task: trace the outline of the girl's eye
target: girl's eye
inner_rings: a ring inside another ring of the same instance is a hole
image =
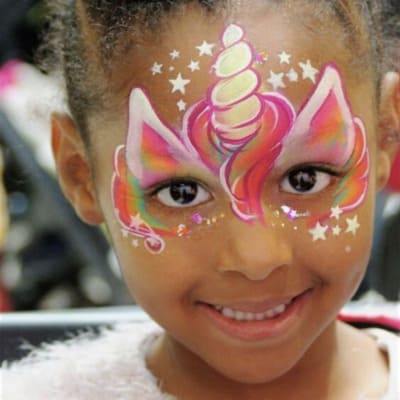
[[[211,198],[210,194],[202,186],[195,182],[191,181],[179,181],[175,182],[172,182],[157,191],[156,194],[158,201],[167,206],[172,207],[191,207],[205,202]]]
[[[317,193],[321,191],[327,187],[330,183],[332,178],[333,173],[326,172],[322,171],[315,167],[304,167],[291,171],[284,179],[281,185],[281,189],[286,192],[290,193],[299,194],[312,194]]]

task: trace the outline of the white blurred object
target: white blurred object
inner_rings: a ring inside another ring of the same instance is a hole
[[[54,162],[51,150],[50,129],[50,116],[51,112],[65,110],[64,98],[62,89],[55,78],[52,78],[42,73],[32,65],[17,61],[11,61],[0,67],[0,108],[7,116],[11,123],[21,135],[32,149],[36,159],[42,167],[49,171],[54,171]]]
[[[391,194],[387,200],[386,203],[383,214],[384,218],[388,218],[396,214],[400,211],[400,194]]]

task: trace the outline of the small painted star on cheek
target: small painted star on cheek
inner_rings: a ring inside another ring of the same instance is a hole
[[[331,211],[330,218],[334,218],[338,220],[343,213],[343,210],[338,206],[337,206],[331,209]]]
[[[300,62],[299,65],[302,68],[303,72],[303,76],[302,76],[304,80],[309,79],[314,83],[316,83],[316,77],[319,72],[318,70],[311,65],[311,61],[309,60],[305,63]]]
[[[162,72],[162,69],[163,65],[161,64],[157,64],[159,63],[155,62],[152,67],[151,70],[153,76],[159,74],[163,73]]]
[[[121,231],[123,238],[127,238],[129,234],[129,233],[126,229],[122,229]]]
[[[134,216],[131,216],[130,227],[140,227],[138,226],[143,225],[144,222],[140,215],[141,214],[138,214]]]
[[[176,50],[174,50],[170,53],[170,57],[174,60],[179,58],[180,56],[180,52]]]
[[[270,73],[270,78],[266,81],[271,84],[273,88],[273,90],[276,90],[280,88],[285,88],[286,86],[283,81],[284,73],[280,73],[276,74],[272,71]]]
[[[182,93],[183,94],[185,94],[186,90],[185,88],[191,81],[182,77],[181,73],[179,73],[176,79],[172,80],[169,80],[173,87],[172,89],[172,93],[174,93],[178,91]]]
[[[332,231],[334,236],[340,236],[340,235],[342,231],[343,230],[339,227],[341,226],[335,225],[337,226],[333,227]]]
[[[322,226],[319,221],[316,226],[312,229],[309,230],[309,233],[313,236],[313,240],[314,242],[320,240],[326,240],[326,233],[328,229],[328,226]]]
[[[286,75],[288,78],[290,82],[298,82],[299,78],[299,76],[297,72],[292,68]]]
[[[139,246],[139,241],[137,239],[133,239],[135,240],[132,240],[132,245],[134,248],[138,248]]]
[[[188,66],[189,69],[193,72],[200,70],[200,68],[199,61],[194,61],[192,60],[190,64]]]
[[[291,57],[292,56],[284,51],[278,56],[280,60],[281,65],[282,64],[290,64]]]
[[[177,106],[180,112],[181,111],[185,111],[187,106],[186,102],[185,102],[182,100],[180,100],[177,104]]]
[[[346,233],[350,233],[354,235],[355,236],[357,232],[360,227],[360,225],[358,221],[358,217],[356,215],[354,218],[350,219],[346,219],[347,224],[348,226],[346,232]]]
[[[203,41],[203,43],[199,46],[195,47],[199,50],[199,56],[203,56],[205,55],[212,56],[213,54],[213,49],[215,46],[215,44],[212,44],[205,41]]]

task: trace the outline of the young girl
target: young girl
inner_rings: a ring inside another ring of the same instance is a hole
[[[3,368],[4,399],[160,399],[201,400],[399,399],[398,338],[384,331],[359,331],[335,319],[339,311],[352,296],[364,275],[371,245],[375,194],[387,181],[400,132],[400,84],[393,57],[395,46],[383,1],[204,1],[60,1],[52,15],[54,47],[61,50],[60,67],[66,83],[70,113],[52,115],[53,147],[62,188],[81,218],[90,224],[106,223],[129,290],[135,299],[158,324],[128,325],[104,332],[99,338],[83,337],[72,342],[48,346],[21,363]]]

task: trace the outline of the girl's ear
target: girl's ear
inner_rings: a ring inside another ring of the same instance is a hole
[[[103,222],[103,216],[97,201],[94,186],[93,178],[85,147],[80,134],[73,120],[67,114],[54,113],[51,118],[52,148],[55,160],[59,181],[62,189],[65,195],[74,208],[79,217],[88,224],[95,225],[99,224]]]
[[[377,188],[382,189],[386,184],[390,175],[392,163],[396,154],[400,140],[400,77],[398,73],[392,72],[387,72],[382,81],[381,92],[380,114],[379,129],[379,134],[377,160]]]

